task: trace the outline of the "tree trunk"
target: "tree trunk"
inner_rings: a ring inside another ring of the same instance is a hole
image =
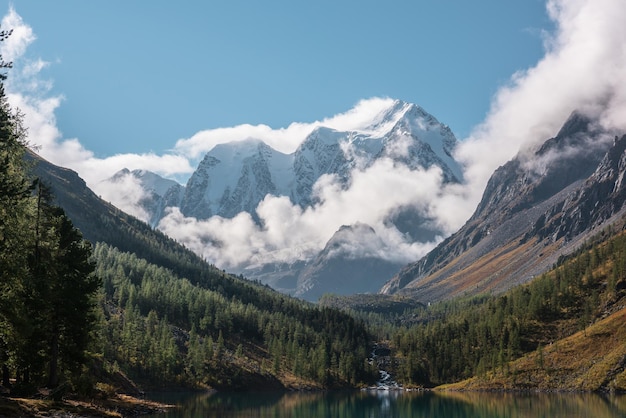
[[[6,388],[10,387],[10,372],[8,366],[5,364],[3,364],[2,369],[2,385]]]
[[[59,377],[58,376],[58,366],[59,344],[59,332],[55,329],[52,339],[51,344],[50,358],[49,369],[49,375],[48,388],[54,388],[58,386]]]

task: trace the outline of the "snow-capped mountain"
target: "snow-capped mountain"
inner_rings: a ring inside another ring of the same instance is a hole
[[[308,135],[293,154],[284,154],[272,148],[260,140],[250,139],[244,141],[218,145],[208,152],[188,181],[180,209],[184,215],[204,220],[215,215],[231,218],[243,211],[255,215],[256,208],[266,195],[288,196],[293,203],[305,207],[315,202],[313,186],[323,174],[334,174],[340,182],[347,186],[353,168],[365,168],[380,158],[389,158],[412,169],[436,166],[440,168],[446,181],[458,181],[461,177],[461,168],[451,155],[457,140],[449,129],[417,105],[396,100],[391,107],[357,131],[342,131],[322,126],[318,127]]]
[[[138,203],[148,215],[151,225],[158,226],[160,220],[167,215],[166,207],[179,207],[181,215],[199,221],[211,219],[216,216],[229,219],[243,212],[249,213],[260,230],[266,227],[256,208],[268,195],[288,198],[291,204],[300,207],[302,211],[319,207],[325,198],[320,191],[320,181],[333,184],[333,190],[344,191],[350,188],[356,176],[381,163],[386,163],[384,170],[402,169],[408,172],[434,169],[440,173],[441,183],[461,182],[462,169],[452,156],[457,141],[450,129],[417,105],[397,100],[391,101],[375,115],[365,118],[347,128],[339,123],[316,123],[291,154],[278,151],[262,140],[253,138],[216,145],[206,153],[184,187],[144,171],[119,173],[108,181],[115,182],[117,177],[131,175],[147,193]],[[298,259],[268,261],[259,263],[258,258],[253,266],[240,265],[227,267],[291,293],[301,295],[320,295],[327,291],[346,293],[378,289],[393,272],[402,262],[396,257],[379,258],[382,264],[378,265],[374,256],[366,255],[368,265],[377,267],[363,270],[359,277],[349,279],[354,283],[361,281],[359,286],[333,284],[333,289],[327,289],[328,280],[319,280],[319,272],[342,264],[342,258],[358,265],[357,256],[326,255],[323,243],[314,251],[319,251],[317,258],[309,252]],[[400,207],[395,207],[384,215],[384,228],[396,228],[401,239],[413,242],[431,242],[443,233],[438,226],[428,219],[428,214],[410,204]],[[344,229],[336,232],[343,237],[353,227],[361,231],[362,227],[346,224]],[[326,251],[333,246],[333,232],[328,232]],[[201,238],[208,246],[214,240]],[[349,222],[365,222],[369,220],[356,219]],[[421,184],[408,187],[419,189]]]
[[[122,169],[109,179],[106,182],[114,186],[125,184],[132,182],[140,187],[140,196],[137,203],[144,211],[146,215],[146,221],[153,227],[157,225],[159,220],[165,215],[165,209],[169,207],[176,207],[180,206],[184,194],[185,188],[176,181],[164,178],[152,172],[145,170],[134,170]]]
[[[247,212],[253,215],[258,204],[267,194],[278,195],[288,194],[289,187],[292,182],[291,156],[278,152],[259,140],[250,139],[244,141],[218,145],[209,152],[200,163],[197,169],[189,179],[181,205],[181,210],[184,215],[201,219],[207,219],[215,215],[231,218],[242,212]]]

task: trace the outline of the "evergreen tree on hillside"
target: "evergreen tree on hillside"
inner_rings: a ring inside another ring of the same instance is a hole
[[[47,188],[37,180],[30,226],[23,238],[29,244],[27,272],[15,293],[19,320],[13,340],[15,367],[21,383],[44,383],[49,387],[56,387],[59,383],[62,370],[76,376],[85,360],[85,355],[96,320],[95,311],[96,303],[95,294],[102,284],[94,274],[95,265],[91,260],[91,245],[82,239],[80,232],[75,228],[62,209],[52,204],[52,196]]]
[[[33,182],[29,179],[27,166],[24,159],[27,150],[24,130],[21,123],[21,115],[9,106],[3,84],[7,74],[0,73],[0,365],[2,369],[2,386],[9,387],[12,373],[22,387],[44,384],[55,388],[59,383],[63,372],[78,372],[85,361],[85,355],[95,323],[95,294],[102,284],[94,274],[95,265],[91,260],[91,247],[60,208],[52,204],[51,192],[38,181]],[[0,41],[5,40],[11,32],[0,31]],[[0,69],[12,66],[0,59]]]
[[[31,253],[30,267],[33,302],[32,311],[28,314],[34,321],[35,341],[30,342],[31,347],[41,343],[48,368],[47,380],[49,387],[56,387],[59,382],[59,366],[63,365],[68,370],[79,371],[78,367],[85,361],[84,354],[90,340],[90,334],[96,320],[94,313],[96,302],[94,297],[101,284],[100,280],[94,275],[95,265],[91,260],[91,245],[82,239],[81,233],[75,228],[62,209],[51,204],[52,197],[48,189],[41,183],[37,182],[34,248]]]
[[[7,74],[0,72],[0,364],[2,368],[2,384],[6,386],[9,382],[9,368],[14,359],[11,355],[16,336],[24,329],[24,318],[19,314],[20,303],[18,293],[27,274],[27,243],[23,233],[27,227],[27,214],[31,203],[30,194],[30,186],[23,157],[25,152],[25,134],[19,113],[12,111],[7,101],[3,82]],[[8,68],[12,65],[4,61],[0,55],[0,69]],[[6,31],[0,31],[0,41],[5,40],[11,33]]]

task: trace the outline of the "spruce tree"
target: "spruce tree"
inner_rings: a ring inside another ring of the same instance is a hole
[[[58,224],[58,245],[54,260],[57,267],[55,280],[51,283],[52,302],[50,306],[50,314],[53,325],[50,329],[50,362],[49,385],[54,386],[58,383],[58,377],[57,360],[70,372],[75,375],[80,371],[80,367],[86,360],[85,355],[93,336],[94,328],[97,321],[96,310],[96,294],[101,285],[100,278],[94,274],[95,265],[91,260],[91,244],[83,239],[81,233],[74,226],[61,209],[59,209]]]
[[[25,293],[25,300],[29,316],[33,322],[33,331],[25,341],[29,346],[23,350],[32,354],[28,361],[40,367],[42,360],[47,366],[47,386],[56,387],[59,382],[59,370],[61,366],[67,371],[77,373],[85,360],[85,355],[96,321],[95,309],[96,305],[95,294],[102,284],[94,273],[95,265],[91,260],[91,245],[82,239],[81,233],[77,230],[61,208],[52,204],[52,193],[41,182],[37,182],[33,246],[29,263],[30,273],[29,287]],[[34,347],[38,351],[33,355]]]
[[[0,72],[0,363],[2,370],[2,386],[9,386],[9,368],[15,365],[15,346],[19,336],[28,329],[28,324],[20,311],[19,293],[27,273],[26,257],[28,244],[23,233],[26,228],[30,201],[30,186],[24,161],[25,147],[25,131],[22,126],[20,114],[12,110],[8,102],[4,87],[4,81],[7,77],[6,73]],[[6,63],[0,55],[0,69],[11,68],[11,63]],[[0,41],[3,41],[10,35],[10,31],[0,31]]]

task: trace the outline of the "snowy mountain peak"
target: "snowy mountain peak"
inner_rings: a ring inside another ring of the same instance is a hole
[[[131,174],[131,171],[127,168],[123,168],[114,174],[109,180],[117,180],[121,179],[130,174]]]
[[[383,110],[379,113],[365,126],[361,129],[356,130],[362,133],[374,137],[381,137],[389,133],[404,116],[408,111],[414,107],[420,108],[415,105],[399,100],[394,100],[388,108]]]
[[[112,177],[101,182],[100,186],[110,190],[115,190],[122,195],[117,198],[116,205],[121,208],[147,222],[154,227],[165,214],[165,209],[169,207],[180,206],[184,190],[183,186],[173,180],[167,179],[151,171],[138,169],[130,171],[127,167],[115,173]]]
[[[163,196],[173,187],[181,186],[177,182],[169,179],[164,178],[156,173],[146,170],[134,170],[129,173],[139,180],[145,190],[149,190],[161,196]]]
[[[156,173],[142,169],[129,170],[128,168],[123,168],[103,182],[114,183],[122,181],[130,177],[139,183],[144,191],[148,191],[160,195],[164,195],[171,187],[180,186],[176,181],[164,178]]]
[[[448,126],[441,123],[433,116],[417,105],[409,104],[405,109],[405,111],[394,126],[388,137],[391,138],[411,137],[419,148],[429,147],[434,155],[435,159],[431,164],[439,165],[444,171],[444,175],[448,176],[452,175],[459,182],[462,178],[462,169],[453,156],[457,142],[456,138]]]
[[[259,222],[255,209],[267,194],[288,197],[293,204],[306,208],[317,203],[314,185],[323,175],[332,175],[342,188],[348,187],[353,169],[366,169],[382,158],[388,158],[411,169],[438,167],[442,170],[445,182],[462,180],[461,168],[451,155],[457,141],[450,129],[419,106],[401,100],[377,99],[362,102],[349,112],[315,126],[292,153],[286,154],[271,147],[267,138],[249,137],[245,139],[216,145],[207,153],[187,183],[181,205],[181,212],[186,216],[204,219],[217,215],[230,219],[242,211],[248,212]],[[147,174],[137,175],[145,178],[142,182],[152,189],[152,182]],[[154,189],[159,195],[163,190]]]
[[[438,129],[442,127],[447,128],[447,126],[443,125],[433,116],[427,112],[421,107],[415,104],[399,100],[393,100],[388,107],[384,108],[371,119],[363,124],[363,126],[355,129],[356,132],[373,137],[382,137],[389,134],[391,131],[401,125],[424,131],[429,130]]]
[[[249,138],[244,140],[220,144],[216,145],[205,157],[208,156],[216,158],[221,161],[225,162],[243,159],[249,157],[269,148],[262,140],[258,139]]]

